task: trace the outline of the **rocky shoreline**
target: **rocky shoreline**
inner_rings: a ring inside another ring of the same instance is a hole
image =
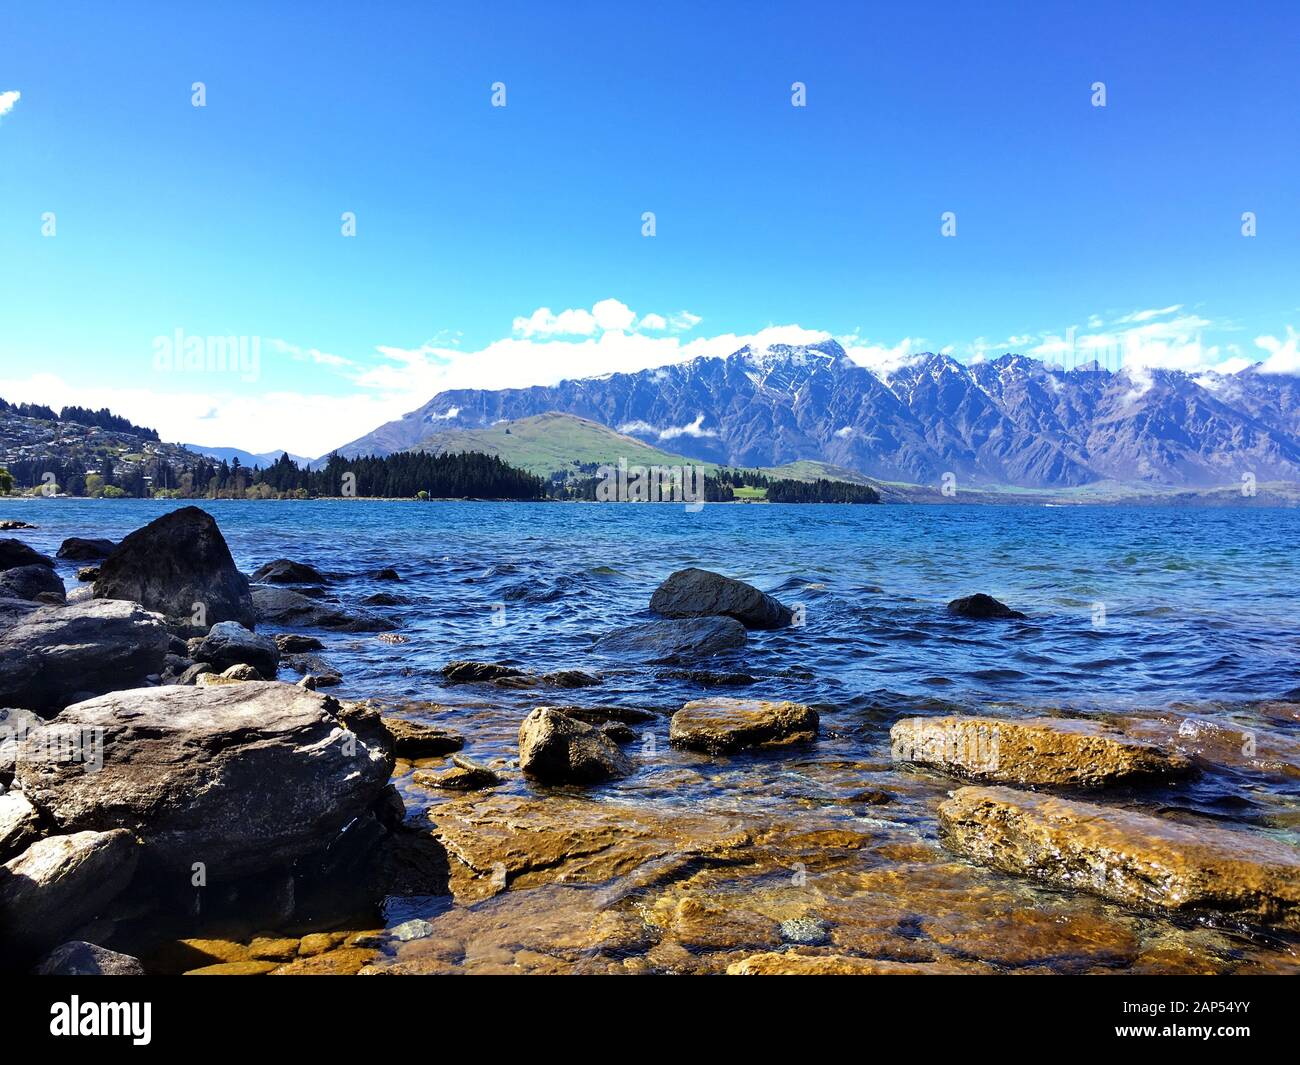
[[[590,658],[547,673],[504,662],[450,661],[440,682],[491,706],[494,692],[534,699],[526,714],[448,714],[436,704],[403,706],[331,696],[343,678],[323,653],[330,633],[400,645],[401,574],[389,568],[368,574],[386,590],[352,604],[331,593],[332,575],[302,561],[275,558],[245,576],[208,513],[185,506],[114,542],[89,536],[65,539],[57,557],[86,564],[84,583],[68,592],[51,559],[16,539],[0,539],[0,962],[7,971],[231,974],[433,972],[893,973],[1298,971],[1300,854],[1280,827],[1179,813],[1176,796],[1204,776],[1245,791],[1253,775],[1300,779],[1300,703],[1262,705],[1266,726],[1246,744],[1233,730],[1138,713],[1111,720],[1010,713],[898,716],[884,724],[876,758],[843,763],[817,756],[845,731],[833,708],[758,697],[717,696],[709,688],[753,685],[710,665],[800,621],[794,609],[751,586],[699,568],[671,573],[649,599],[653,619],[594,635]],[[612,657],[645,671],[669,665],[698,684],[701,695],[667,711],[601,703],[602,663]],[[812,783],[788,811],[757,810],[745,801],[756,780],[793,777]],[[969,625],[1017,625],[1026,615],[980,594],[948,604]],[[723,801],[695,801],[704,784]]]

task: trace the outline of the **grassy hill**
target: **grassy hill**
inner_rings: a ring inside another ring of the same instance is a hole
[[[547,477],[555,473],[578,474],[602,465],[615,465],[624,458],[630,466],[668,466],[700,464],[710,476],[719,470],[718,464],[703,462],[662,450],[603,425],[572,415],[553,412],[474,430],[448,430],[429,435],[417,447],[438,454],[473,451],[494,455],[535,475]],[[878,482],[850,470],[817,461],[802,460],[775,467],[762,468],[757,471],[771,478],[810,481],[822,479],[877,486]],[[764,500],[765,488],[737,488],[737,499]]]
[[[438,454],[475,451],[498,456],[508,463],[535,475],[546,476],[558,472],[578,472],[582,466],[616,465],[621,458],[631,465],[689,465],[693,460],[658,449],[600,424],[566,414],[548,413],[476,430],[449,430],[432,434],[420,442],[416,449]],[[711,473],[717,467],[705,463]]]

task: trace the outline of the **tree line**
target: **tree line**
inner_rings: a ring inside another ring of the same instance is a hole
[[[156,442],[160,439],[157,430],[136,425],[125,418],[114,414],[106,407],[98,410],[77,406],[66,406],[56,413],[53,408],[43,404],[24,403],[12,404],[0,398],[0,413],[9,413],[17,416],[49,421],[74,423],[81,426],[98,427],[106,430],[130,434]]]

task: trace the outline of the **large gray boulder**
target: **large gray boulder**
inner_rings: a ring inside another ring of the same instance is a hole
[[[66,591],[63,581],[50,567],[40,564],[14,567],[0,572],[0,597],[13,598],[51,603],[57,603],[66,600]]]
[[[593,649],[601,654],[628,655],[653,663],[669,663],[708,657],[743,647],[747,641],[746,629],[738,620],[724,616],[670,619],[629,626],[613,631],[596,641]]]
[[[208,662],[217,673],[234,665],[245,664],[253,666],[263,678],[270,679],[275,677],[280,658],[280,651],[274,640],[269,637],[252,632],[235,621],[218,622],[197,645],[191,655],[194,662]]]
[[[106,832],[86,831],[46,837],[0,867],[0,940],[19,950],[38,951],[57,943],[71,931],[95,918],[133,879],[139,855],[136,839],[124,829]]]
[[[585,722],[569,717],[552,707],[537,707],[526,717],[519,730],[520,765],[525,773],[541,781],[552,783],[592,783],[625,775],[633,769],[630,760],[601,730]]]
[[[114,601],[88,601],[76,604],[40,608],[17,620],[0,634],[0,705],[25,708],[46,713],[57,711],[75,699],[142,685],[147,677],[162,673],[170,640],[163,618],[133,603]]]
[[[386,786],[393,763],[391,748],[381,730],[349,732],[339,723],[335,700],[300,687],[270,682],[249,682],[206,688],[171,686],[120,692],[71,706],[60,713],[57,726],[102,736],[103,766],[91,774],[67,757],[61,745],[25,743],[20,751],[17,780],[27,797],[59,831],[130,829],[144,840],[143,859],[166,874],[189,877],[192,862],[205,862],[209,881],[251,876],[286,866],[327,846],[350,821],[366,813]]]
[[[94,585],[94,598],[130,600],[165,615],[175,626],[205,633],[210,625],[231,619],[250,629],[255,628],[255,617],[247,578],[236,568],[226,543],[214,519],[202,509],[189,506],[168,513],[127,536],[103,562]]]
[[[263,585],[253,585],[252,597],[258,621],[279,626],[293,626],[328,629],[345,632],[371,632],[390,631],[398,627],[391,620],[364,610],[354,608],[348,610],[310,598],[290,589]]]
[[[744,582],[732,579],[713,572],[696,568],[689,568],[672,573],[654,592],[650,604],[651,611],[669,618],[689,618],[721,615],[733,618],[749,629],[773,629],[791,625],[793,613],[775,598]]]

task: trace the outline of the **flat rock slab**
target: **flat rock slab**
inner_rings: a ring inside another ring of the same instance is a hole
[[[727,856],[751,843],[739,820],[685,810],[661,811],[638,805],[590,801],[555,794],[541,799],[501,794],[458,799],[429,810],[434,835],[453,857],[480,878],[497,878],[499,887],[519,887],[561,881],[567,883],[598,883],[636,871],[649,862],[670,857]]]
[[[208,688],[169,686],[120,692],[68,707],[51,726],[64,734],[94,738],[103,767],[88,773],[73,743],[46,743],[40,734],[29,736],[20,749],[17,778],[27,798],[62,831],[129,829],[144,839],[144,857],[166,870],[188,877],[191,862],[205,861],[210,879],[225,880],[281,868],[328,845],[347,824],[370,809],[387,783],[393,759],[385,740],[346,731],[335,715],[335,700],[296,686],[266,682],[247,682]]]
[[[1008,720],[989,718],[950,716],[902,719],[890,728],[892,760],[931,767],[972,780],[1028,786],[1072,786],[1093,787],[1107,784],[1170,780],[1192,773],[1194,768],[1190,760],[1151,744],[1128,740],[1092,722],[1061,719]]]
[[[1000,787],[963,787],[939,807],[940,836],[948,848],[972,860],[1007,873],[1028,876],[1067,888],[1086,891],[1135,908],[1168,911],[1207,911],[1252,924],[1269,924],[1300,932],[1300,850],[1258,833],[1176,822],[1136,812]]]
[[[670,741],[675,745],[712,754],[729,753],[747,748],[781,746],[815,740],[819,727],[819,715],[809,707],[794,702],[739,698],[717,697],[689,702],[674,714],[670,726]]]
[[[744,582],[698,568],[689,568],[672,573],[653,593],[649,610],[662,616],[672,618],[690,618],[712,616],[725,616],[733,618],[749,629],[770,629],[786,627],[792,623],[793,612],[773,597]]]

